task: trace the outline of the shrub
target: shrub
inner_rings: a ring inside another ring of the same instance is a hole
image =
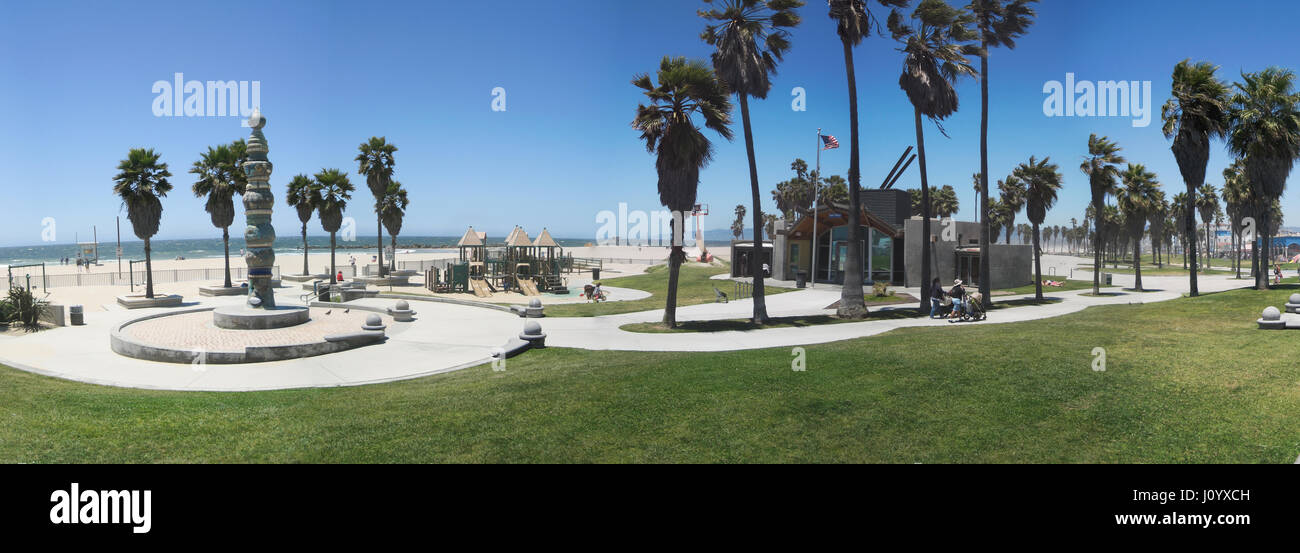
[[[6,303],[10,312],[7,318],[9,322],[22,325],[26,330],[33,331],[40,330],[40,318],[48,309],[48,302],[35,297],[30,290],[19,287],[14,287],[10,289]]]
[[[873,292],[875,296],[880,297],[884,297],[893,295],[892,291],[888,290],[888,283],[882,282],[877,282],[873,284]]]

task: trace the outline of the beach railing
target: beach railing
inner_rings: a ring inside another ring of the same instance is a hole
[[[87,273],[80,272],[67,274],[49,275],[45,278],[44,287],[49,288],[61,288],[81,286],[120,286],[141,285],[146,282],[146,272],[141,269],[132,271],[93,272]],[[153,278],[155,284],[162,284],[201,281],[224,281],[224,268],[212,268],[180,269],[154,269]],[[247,268],[231,267],[232,284],[247,280]],[[280,269],[277,265],[273,270],[273,279],[280,279]],[[33,287],[39,283],[34,280]]]

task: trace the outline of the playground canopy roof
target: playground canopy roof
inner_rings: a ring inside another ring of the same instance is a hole
[[[528,236],[526,232],[520,227],[516,227],[507,239],[505,245],[508,247],[529,247],[533,246],[532,240]]]
[[[486,243],[486,232],[481,233],[474,231],[472,227],[469,227],[465,234],[458,243],[458,247],[484,246]]]
[[[535,247],[546,247],[553,248],[560,247],[556,241],[552,237],[548,230],[545,227],[533,244]]]

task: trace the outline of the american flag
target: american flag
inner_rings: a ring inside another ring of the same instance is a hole
[[[838,140],[834,136],[828,135],[820,135],[823,142],[824,146],[823,150],[827,150],[836,149],[840,147]]]

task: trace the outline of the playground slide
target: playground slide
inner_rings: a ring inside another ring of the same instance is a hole
[[[520,286],[520,291],[527,296],[540,296],[540,292],[538,290],[535,282],[531,280],[526,280],[520,279],[518,282]]]
[[[488,289],[488,285],[486,281],[482,279],[470,279],[470,283],[473,293],[478,297],[482,297],[484,298],[491,297],[491,293]]]

